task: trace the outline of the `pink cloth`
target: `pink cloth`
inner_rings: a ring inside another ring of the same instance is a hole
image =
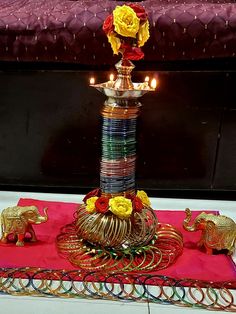
[[[37,206],[42,214],[43,208],[48,207],[48,212],[49,218],[48,222],[40,225],[33,225],[39,242],[33,243],[26,242],[24,247],[17,247],[12,243],[5,245],[1,243],[0,250],[0,268],[27,267],[37,267],[49,269],[68,269],[66,270],[76,269],[66,260],[59,256],[55,244],[55,238],[60,232],[61,227],[72,222],[74,213],[79,204],[71,203],[53,202],[29,199],[20,199],[18,205],[22,206],[33,205]],[[180,256],[175,264],[164,270],[159,271],[154,273],[170,276],[176,278],[189,278],[213,281],[236,281],[236,272],[231,258],[222,254],[214,255],[208,255],[201,251],[195,246],[200,236],[200,232],[195,232],[191,233],[183,230],[182,223],[186,214],[182,211],[156,211],[158,219],[161,223],[169,223],[180,229],[184,236],[184,250],[182,256]],[[192,216],[196,216],[199,212],[194,212]]]

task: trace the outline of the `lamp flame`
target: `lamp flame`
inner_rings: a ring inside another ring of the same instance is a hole
[[[114,81],[114,74],[112,72],[110,75],[110,81]]]
[[[157,81],[154,77],[154,79],[152,79],[151,84],[150,84],[152,89],[156,89],[157,85]]]
[[[90,79],[90,85],[94,85],[95,83],[95,79],[96,78],[92,77]]]
[[[145,82],[147,82],[148,83],[150,79],[149,76],[146,76],[145,78]]]

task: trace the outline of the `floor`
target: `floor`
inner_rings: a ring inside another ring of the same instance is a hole
[[[177,313],[185,314],[198,312],[204,314],[210,311],[188,308],[184,308],[171,305],[164,305],[144,303],[130,303],[111,301],[97,300],[75,299],[70,299],[44,298],[1,295],[0,298],[0,313],[3,314],[18,314],[21,312],[25,314],[48,314],[46,313],[57,314],[63,313],[68,314],[83,313],[90,314],[96,314],[112,312],[114,314],[134,314],[153,314],[158,312],[167,314],[172,313]],[[183,210],[187,207],[193,210],[209,209],[217,210],[226,215],[232,217],[236,222],[236,202],[230,201],[201,200],[187,199],[183,199],[151,198],[152,208],[160,210],[165,209],[174,210],[176,209]],[[83,196],[82,195],[39,193],[17,192],[12,192],[0,191],[0,211],[6,207],[16,205],[19,198],[31,198],[45,200],[72,202],[81,202]],[[236,251],[233,257],[236,263]]]

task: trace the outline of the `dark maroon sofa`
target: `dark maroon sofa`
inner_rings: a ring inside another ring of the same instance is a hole
[[[0,187],[4,189],[85,192],[99,184],[100,126],[99,113],[104,97],[88,86],[88,78],[94,74],[99,81],[105,81],[118,58],[113,56],[105,35],[102,30],[103,21],[116,5],[124,2],[108,0],[90,0],[80,1],[58,0],[0,0]],[[236,199],[236,104],[235,97],[236,75],[236,1],[145,0],[140,2],[148,11],[150,23],[150,38],[144,48],[145,59],[135,63],[134,80],[142,80],[147,75],[158,75],[160,84],[157,93],[143,97],[143,111],[139,121],[138,140],[137,186],[156,196],[176,196]]]
[[[57,0],[0,0],[0,60],[11,61],[33,61],[77,63],[83,65],[98,65],[113,64],[112,52],[101,27],[105,18],[119,2],[108,0],[87,0],[83,1]],[[235,58],[236,48],[236,3],[229,0],[202,1],[178,0],[147,0],[140,3],[146,8],[149,15],[151,37],[145,47],[145,62],[180,60],[191,60],[213,58]]]

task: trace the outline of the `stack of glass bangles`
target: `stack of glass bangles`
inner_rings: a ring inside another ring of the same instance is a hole
[[[103,121],[102,126],[102,152],[100,176],[100,186],[104,195],[123,195],[123,193],[134,194],[135,192],[135,172],[136,150],[136,122],[139,111],[139,105],[135,105],[132,107],[112,106],[105,103],[101,113]]]

